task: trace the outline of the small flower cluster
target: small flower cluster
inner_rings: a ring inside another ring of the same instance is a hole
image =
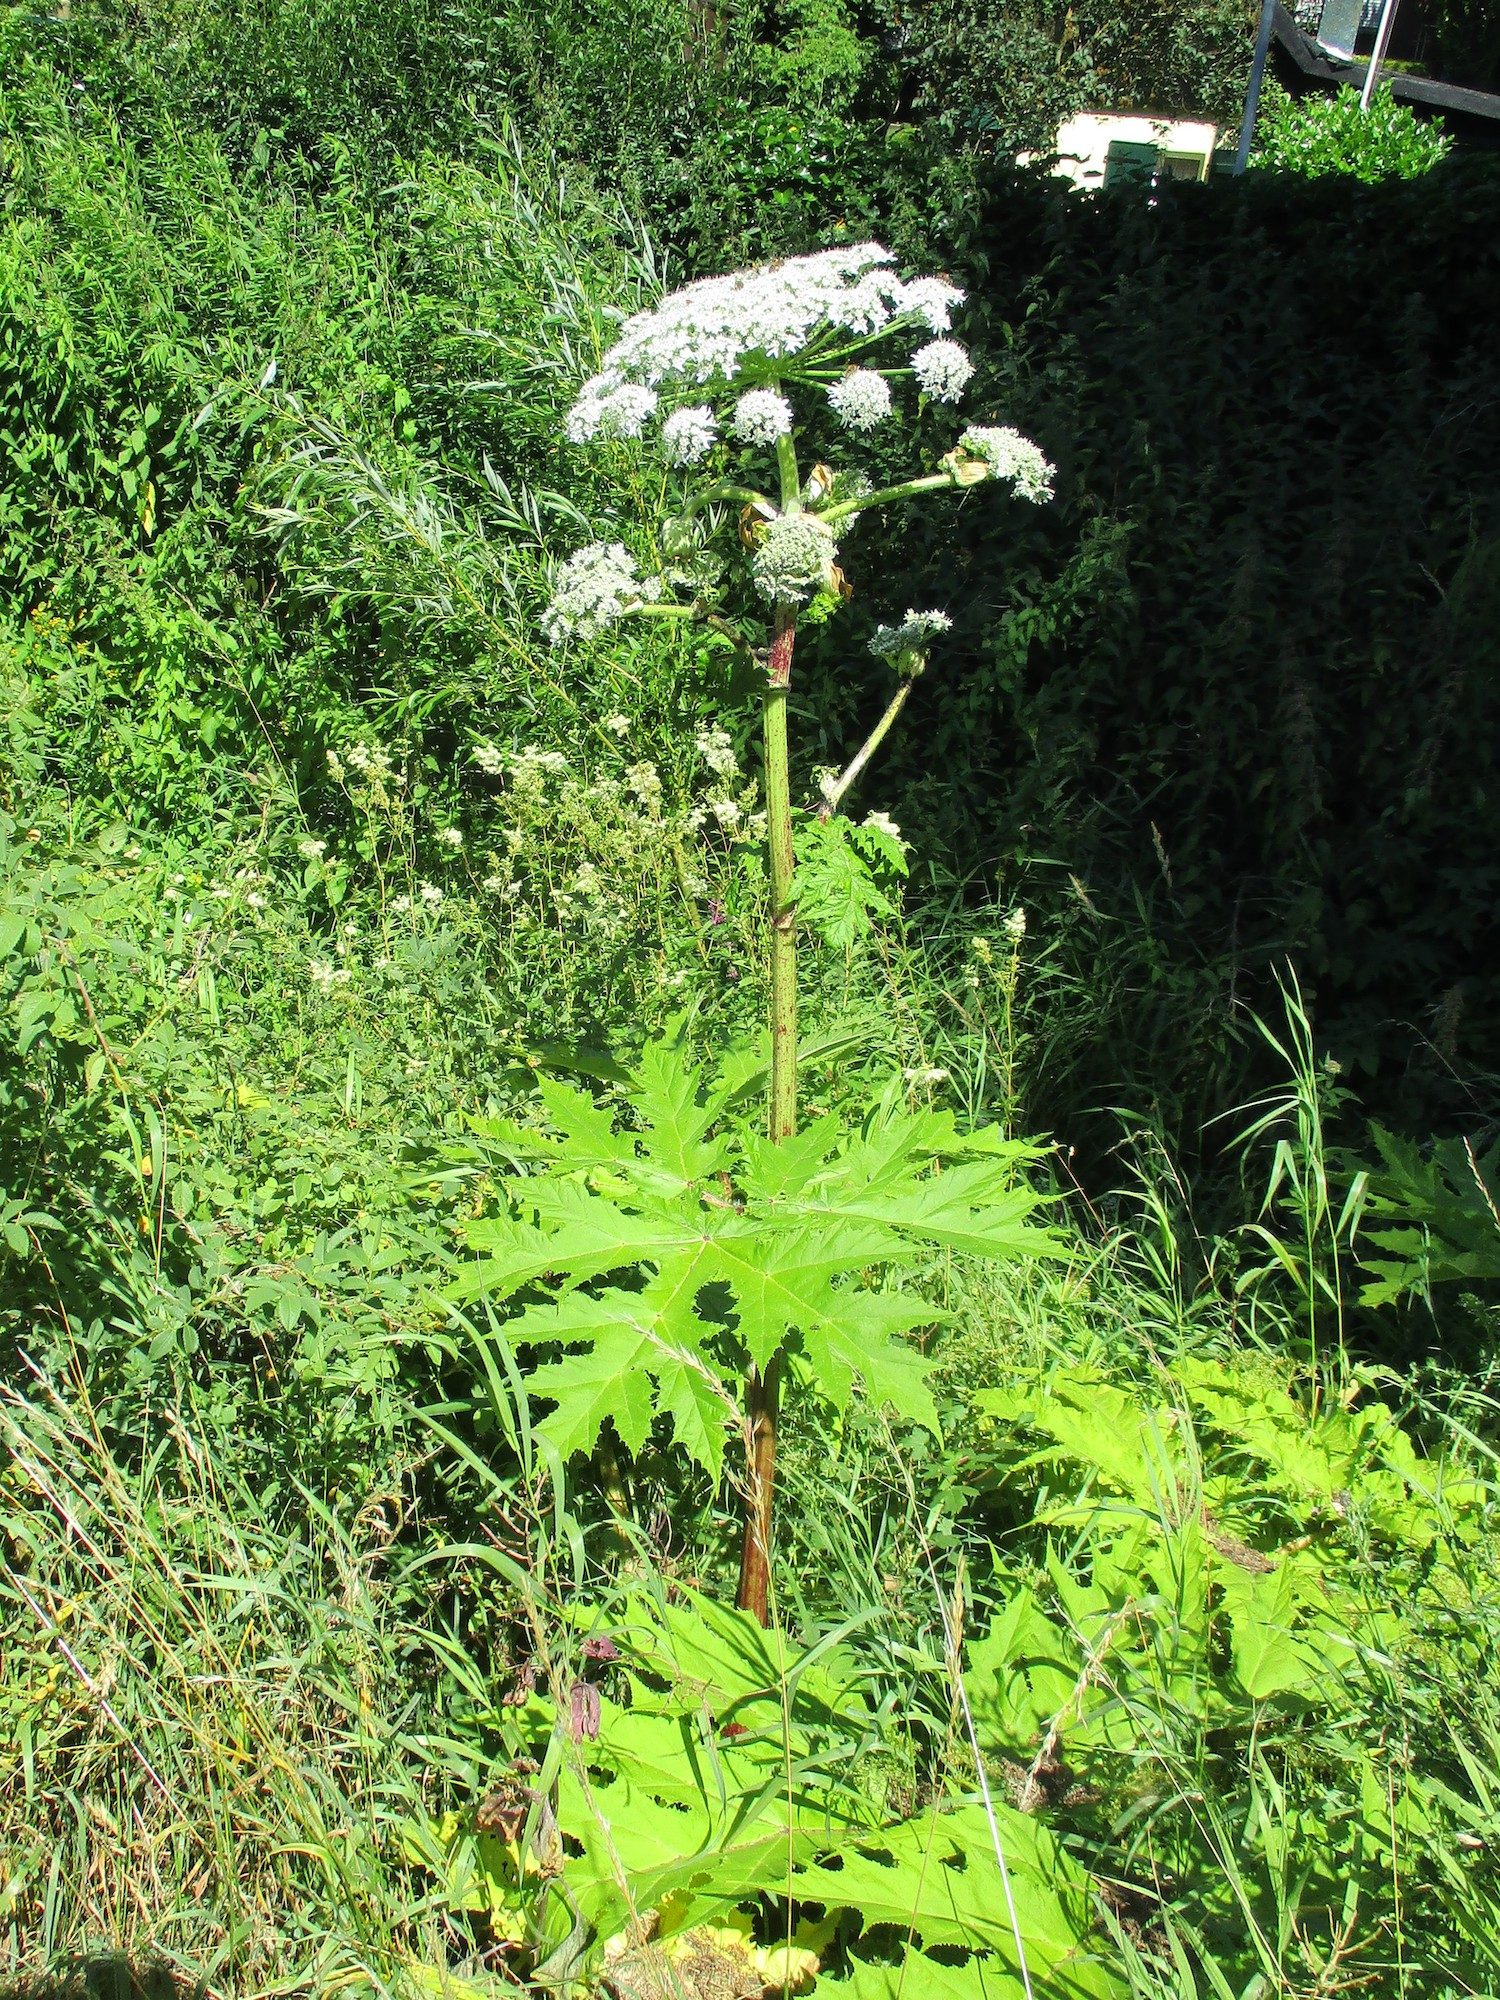
[[[872,832],[882,836],[904,849],[908,846],[897,822],[888,814],[882,811],[870,811],[862,823],[864,827]]]
[[[346,753],[348,767],[361,777],[372,782],[384,781],[393,775],[393,762],[390,752],[382,747],[356,743]],[[333,753],[330,753],[330,770],[332,775]]]
[[[541,621],[544,632],[554,646],[569,638],[596,638],[633,607],[660,597],[660,584],[637,577],[635,562],[623,545],[595,543],[575,552],[562,567],[552,599]]]
[[[837,546],[832,528],[818,517],[807,514],[781,515],[768,524],[757,546],[751,564],[752,579],[759,594],[774,605],[804,604],[816,591],[833,589]]]
[[[699,463],[717,442],[717,430],[712,410],[706,405],[682,406],[673,411],[664,419],[661,436],[663,453],[669,464],[682,467]]]
[[[415,910],[436,910],[445,902],[445,893],[439,886],[423,880],[418,886],[418,892],[415,900],[410,894],[401,894],[392,899],[391,908],[395,914],[405,914]]]
[[[739,767],[732,740],[726,730],[718,726],[706,726],[695,734],[694,744],[699,756],[710,772],[719,777],[730,777],[738,775]]]
[[[951,628],[951,617],[939,611],[918,611],[909,609],[900,625],[880,625],[869,642],[869,650],[877,657],[899,659],[906,655],[925,651],[931,638]]]
[[[958,401],[975,371],[966,351],[958,342],[944,339],[930,342],[915,353],[912,362],[913,372],[923,393],[935,401],[952,404]]]
[[[1037,445],[1012,427],[969,426],[960,440],[961,449],[984,462],[992,479],[1009,481],[1014,495],[1039,504],[1052,498],[1055,469]]]
[[[828,400],[835,416],[845,428],[858,432],[872,431],[892,414],[892,394],[889,381],[879,371],[854,367],[828,389]]]
[[[595,378],[602,385],[592,396],[587,389],[570,411],[565,423],[565,434],[570,442],[577,444],[593,438],[626,439],[640,436],[658,401],[655,390],[625,381],[604,385],[602,378]]]
[[[733,416],[733,431],[741,441],[755,446],[773,447],[779,438],[790,434],[793,426],[793,410],[786,397],[770,389],[753,389],[740,396],[736,403]]]
[[[758,841],[765,836],[765,816],[758,810],[759,796],[755,780],[744,781],[729,732],[718,726],[705,726],[694,736],[695,749],[710,775],[710,786],[686,816],[689,828],[697,832],[711,825],[734,841]]]

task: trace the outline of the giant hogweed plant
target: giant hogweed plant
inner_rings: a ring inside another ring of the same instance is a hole
[[[970,424],[936,466],[877,489],[857,468],[799,462],[799,410],[821,401],[854,444],[898,420],[897,390],[913,384],[923,402],[956,405],[974,371],[965,349],[947,335],[963,293],[940,277],[899,278],[883,248],[866,243],[694,283],[629,319],[565,420],[570,443],[652,438],[668,468],[657,538],[663,567],[651,576],[622,544],[590,544],[564,561],[543,623],[554,644],[596,637],[627,619],[679,621],[712,632],[760,677],[769,891],[770,1050],[764,1135],[735,1119],[744,1079],[704,1076],[665,1043],[649,1052],[631,1089],[623,1129],[589,1097],[558,1083],[543,1087],[550,1135],[497,1134],[544,1169],[510,1183],[515,1213],[473,1229],[484,1256],[467,1282],[503,1296],[547,1286],[508,1329],[516,1343],[562,1350],[530,1382],[559,1406],[545,1426],[561,1450],[589,1450],[608,1419],[627,1446],[639,1446],[658,1419],[711,1475],[721,1473],[727,1424],[743,1429],[748,1460],[739,1607],[768,1619],[778,1405],[785,1375],[837,1408],[856,1384],[921,1421],[934,1422],[922,1357],[903,1336],[935,1316],[927,1302],[870,1278],[909,1270],[939,1247],[1005,1257],[1045,1248],[1045,1235],[1024,1222],[1035,1198],[1015,1181],[1020,1150],[991,1131],[961,1136],[950,1118],[910,1111],[888,1094],[853,1133],[828,1124],[797,1130],[798,908],[845,935],[882,899],[875,871],[904,865],[899,836],[876,814],[856,828],[842,808],[900,714],[947,615],[914,610],[871,642],[896,678],[887,706],[841,773],[828,773],[815,811],[793,809],[787,707],[799,625],[828,620],[852,594],[841,545],[888,508],[945,500],[988,482],[1032,503],[1049,498],[1053,471],[1038,447],[1010,428]]]

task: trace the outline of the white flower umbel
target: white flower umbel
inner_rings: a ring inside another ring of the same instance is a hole
[[[900,625],[880,625],[869,642],[869,651],[878,657],[894,658],[909,653],[925,650],[932,636],[951,629],[951,617],[937,610],[923,611],[909,610]]]
[[[918,316],[933,332],[945,332],[951,327],[953,310],[964,300],[964,292],[941,278],[923,277],[901,284],[898,300],[900,311]]]
[[[833,570],[837,549],[833,531],[826,523],[811,515],[795,514],[776,518],[769,524],[754,554],[751,567],[752,578],[759,594],[773,604],[790,605],[805,603],[816,590],[833,588]]]
[[[557,644],[570,637],[590,638],[598,636],[635,605],[653,600],[659,593],[659,585],[638,579],[634,561],[622,544],[597,544],[580,549],[563,564],[552,599],[541,621],[550,643]]]
[[[847,429],[864,432],[872,430],[889,417],[893,408],[890,384],[884,375],[872,369],[854,368],[828,389],[828,401],[840,423]]]
[[[929,343],[915,352],[912,362],[913,371],[922,391],[936,402],[956,403],[974,373],[973,366],[965,349],[957,342],[941,339]]]
[[[681,407],[671,412],[662,422],[661,437],[663,454],[672,465],[685,466],[697,463],[708,453],[718,438],[712,410],[706,405]]]
[[[773,447],[777,440],[791,432],[793,420],[791,405],[785,397],[771,390],[755,389],[741,395],[734,407],[733,430],[741,440],[752,445]]]
[[[816,329],[825,324],[863,335],[880,330],[901,312],[905,285],[886,269],[892,254],[874,242],[781,260],[776,265],[700,280],[667,296],[658,306],[633,316],[604,358],[603,372],[585,387],[580,400],[599,399],[623,381],[659,388],[669,382],[700,384],[732,380],[749,356],[777,359],[803,350]]]
[[[565,432],[570,442],[581,443],[598,436],[618,439],[639,437],[657,405],[656,393],[648,387],[628,382],[610,382],[601,376],[587,384],[566,419]]]
[[[863,824],[867,829],[882,835],[903,847],[907,846],[898,823],[888,814],[882,811],[872,811],[866,815]]]
[[[970,426],[960,440],[961,448],[984,461],[993,479],[1008,481],[1016,497],[1039,503],[1052,499],[1055,469],[1037,445],[1014,428]]]

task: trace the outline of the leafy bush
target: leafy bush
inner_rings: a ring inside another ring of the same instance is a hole
[[[1313,93],[1299,100],[1279,91],[1269,97],[1261,112],[1252,164],[1270,170],[1293,172],[1313,178],[1341,173],[1369,183],[1389,178],[1414,179],[1426,174],[1452,150],[1440,122],[1421,119],[1409,105],[1398,104],[1388,86],[1381,86],[1365,110],[1359,91],[1347,86],[1331,97]]]
[[[1491,1582],[1494,1484],[1417,1453],[1389,1408],[1348,1383],[1342,1401],[1319,1409],[1290,1394],[1271,1360],[1179,1357],[1155,1393],[1063,1365],[1027,1387],[980,1393],[1004,1479],[1044,1492],[1028,1531],[1037,1537],[1034,1578],[999,1605],[986,1634],[969,1648],[969,1691],[983,1739],[1011,1773],[1015,1796],[1118,1869],[1114,1905],[1142,1956],[1212,1965],[1220,1977],[1312,1995],[1349,1968],[1396,1991],[1417,1961],[1432,1992],[1457,1993],[1495,1978],[1495,1872],[1467,1862],[1488,1775],[1469,1785],[1496,1745],[1494,1705],[1480,1683],[1499,1611]],[[1470,1760],[1449,1725],[1449,1702],[1471,1717],[1480,1757]],[[1156,1885],[1151,1916],[1131,1885],[1137,1870]],[[1419,1939],[1408,1917],[1425,1906]]]

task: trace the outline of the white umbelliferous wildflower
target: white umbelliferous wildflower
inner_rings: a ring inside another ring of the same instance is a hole
[[[1025,909],[1018,906],[1004,919],[1003,928],[1008,939],[1014,943],[1018,943],[1026,936],[1027,920]]]
[[[555,776],[564,774],[569,766],[565,755],[559,751],[541,750],[529,747],[517,755],[513,767],[513,776],[520,777],[523,772],[534,772]]]
[[[297,852],[305,860],[309,862],[321,861],[326,852],[327,843],[320,839],[306,838],[299,841],[297,845]]]
[[[657,404],[655,391],[641,384],[624,381],[610,381],[601,376],[587,383],[566,419],[565,432],[570,442],[581,443],[597,436],[612,439],[638,438]]]
[[[744,816],[744,810],[741,804],[732,797],[725,796],[716,798],[710,801],[710,810],[719,827],[727,831],[732,831],[740,825]]]
[[[1055,469],[1037,445],[1012,427],[969,426],[960,440],[961,448],[985,462],[991,478],[1008,481],[1016,497],[1039,503],[1052,498]]]
[[[710,451],[718,438],[712,410],[706,405],[677,408],[662,421],[661,437],[663,454],[672,465],[685,466],[697,463]]]
[[[802,604],[818,589],[833,589],[833,571],[837,548],[832,528],[816,517],[804,513],[778,517],[769,524],[755,552],[750,570],[757,591],[772,604]]]
[[[658,809],[662,791],[661,778],[656,766],[648,761],[642,761],[628,768],[625,774],[625,781],[628,788],[639,802],[654,812]]]
[[[891,386],[884,375],[872,369],[856,368],[850,371],[828,389],[828,400],[837,418],[844,427],[856,431],[870,431],[890,417],[892,406]]]
[[[733,430],[741,440],[752,445],[773,446],[779,438],[790,433],[793,421],[791,405],[785,397],[769,389],[753,389],[740,396],[735,406],[733,417]]]
[[[464,844],[464,835],[460,828],[450,826],[439,831],[438,838],[442,843],[452,849],[457,850],[462,848]]]
[[[504,766],[503,754],[493,745],[486,742],[475,746],[471,754],[474,763],[484,775],[491,777],[503,776]]]
[[[904,654],[924,650],[932,637],[951,628],[951,617],[939,611],[921,611],[909,610],[900,625],[880,625],[869,642],[869,651],[878,657],[898,658]]]
[[[716,725],[699,730],[694,740],[698,753],[711,772],[720,777],[728,777],[738,774],[738,763],[732,740],[727,731]]]
[[[628,717],[622,713],[617,712],[604,717],[602,727],[619,739],[629,734],[631,725]]]
[[[444,900],[444,891],[436,885],[429,882],[423,882],[419,888],[419,894],[420,900],[424,906],[434,909],[441,905]]]
[[[917,315],[933,332],[945,332],[951,327],[953,310],[965,298],[962,290],[937,277],[924,277],[902,283],[897,303],[901,312]]]
[[[657,389],[669,382],[701,384],[732,380],[748,357],[775,359],[800,352],[819,325],[828,324],[862,336],[881,330],[902,308],[903,283],[885,268],[892,256],[879,245],[869,243],[816,253],[689,284],[627,321],[616,344],[605,355],[602,373],[584,387],[579,402],[602,400],[617,384],[634,381]]]
[[[884,836],[904,848],[907,844],[903,837],[899,826],[890,815],[882,811],[872,811],[866,815],[862,825],[871,831]]]
[[[597,543],[575,552],[562,567],[551,603],[542,617],[542,627],[553,645],[571,637],[597,637],[635,605],[653,600],[660,587],[638,579],[634,560],[623,545]]]
[[[957,401],[974,373],[973,366],[965,349],[958,342],[941,339],[929,343],[915,352],[912,362],[913,371],[924,394],[939,402],[950,403]]]
[[[331,749],[326,752],[326,763],[328,775],[333,782],[337,783],[342,782],[344,775],[343,765],[336,751]]]
[[[309,976],[313,983],[326,995],[336,986],[349,984],[352,975],[348,968],[337,968],[325,962],[314,960],[309,963]]]
[[[938,1067],[909,1067],[903,1070],[903,1079],[917,1086],[932,1086],[948,1081],[951,1073],[946,1069]]]

